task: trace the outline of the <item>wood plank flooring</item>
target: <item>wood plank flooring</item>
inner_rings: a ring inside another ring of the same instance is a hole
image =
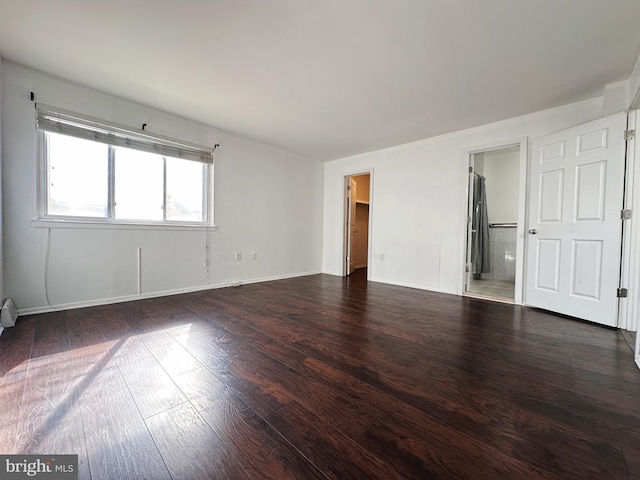
[[[318,275],[190,294],[24,317],[0,337],[0,453],[78,454],[81,479],[417,479],[440,478],[495,479],[640,479],[640,374],[621,332],[517,306],[366,282],[361,271],[348,278]]]

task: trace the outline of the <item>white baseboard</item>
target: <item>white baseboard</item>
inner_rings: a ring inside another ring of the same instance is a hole
[[[273,276],[252,279],[238,280],[232,280],[221,283],[215,284],[200,285],[191,287],[144,293],[139,295],[131,295],[68,303],[18,309],[18,316],[37,314],[63,310],[67,310],[126,302],[166,296],[230,287],[234,287],[249,284],[313,275],[321,273],[321,271],[313,271]]]
[[[247,284],[259,283],[278,280],[307,276],[323,273],[319,270],[316,271],[312,271],[300,273],[289,274],[274,276],[265,277],[240,281],[233,284],[232,286],[237,286]]]
[[[432,287],[422,285],[418,285],[413,283],[395,282],[391,282],[377,279],[370,279],[370,281],[375,282],[398,286],[415,289],[432,292],[460,296],[456,292],[448,290]]]
[[[368,281],[373,282],[380,283],[388,285],[392,285],[409,288],[417,289],[436,293],[440,293],[458,296],[462,296],[460,294],[454,291],[446,290],[433,287],[428,287],[423,285],[419,285],[411,283],[398,282],[394,282],[373,278],[369,278]],[[330,275],[335,276],[342,277],[346,276],[343,274],[330,272],[330,271],[317,272],[322,273],[326,275]]]

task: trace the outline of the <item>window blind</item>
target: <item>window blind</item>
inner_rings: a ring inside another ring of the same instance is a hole
[[[119,126],[38,103],[36,107],[38,129],[72,136],[112,145],[134,149],[165,156],[200,162],[206,164],[213,164],[213,148],[177,141],[166,137],[150,134],[143,130],[137,130]]]

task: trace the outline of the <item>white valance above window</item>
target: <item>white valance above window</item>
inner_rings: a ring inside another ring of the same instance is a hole
[[[150,134],[143,130],[138,130],[119,126],[38,103],[36,107],[38,129],[104,143],[143,151],[160,155],[194,161],[206,164],[213,164],[213,148],[198,145],[174,140],[166,137]]]

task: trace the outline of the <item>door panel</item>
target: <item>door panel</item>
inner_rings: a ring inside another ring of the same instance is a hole
[[[576,221],[597,221],[604,222],[605,192],[606,166],[606,162],[599,162],[591,164],[583,165],[577,167],[576,206]]]
[[[575,296],[579,296],[596,300],[600,300],[600,283],[602,264],[602,252],[603,242],[598,240],[577,240],[573,242],[572,288],[571,293]]]
[[[613,326],[617,323],[617,301],[616,290],[618,286],[621,237],[620,210],[623,204],[624,158],[624,145],[623,132],[626,125],[626,115],[621,113],[563,131],[534,141],[532,147],[530,206],[528,226],[526,304],[591,321]]]
[[[565,148],[566,142],[563,140],[556,142],[541,146],[541,157],[540,161],[543,163],[556,160],[560,160],[565,158]]]
[[[560,253],[560,249],[561,243],[559,239],[540,239],[537,245],[536,286],[538,289],[545,290],[557,293],[559,289]]]
[[[562,222],[563,198],[563,170],[557,170],[555,171],[547,172],[540,174],[539,217],[538,223],[551,222]]]

